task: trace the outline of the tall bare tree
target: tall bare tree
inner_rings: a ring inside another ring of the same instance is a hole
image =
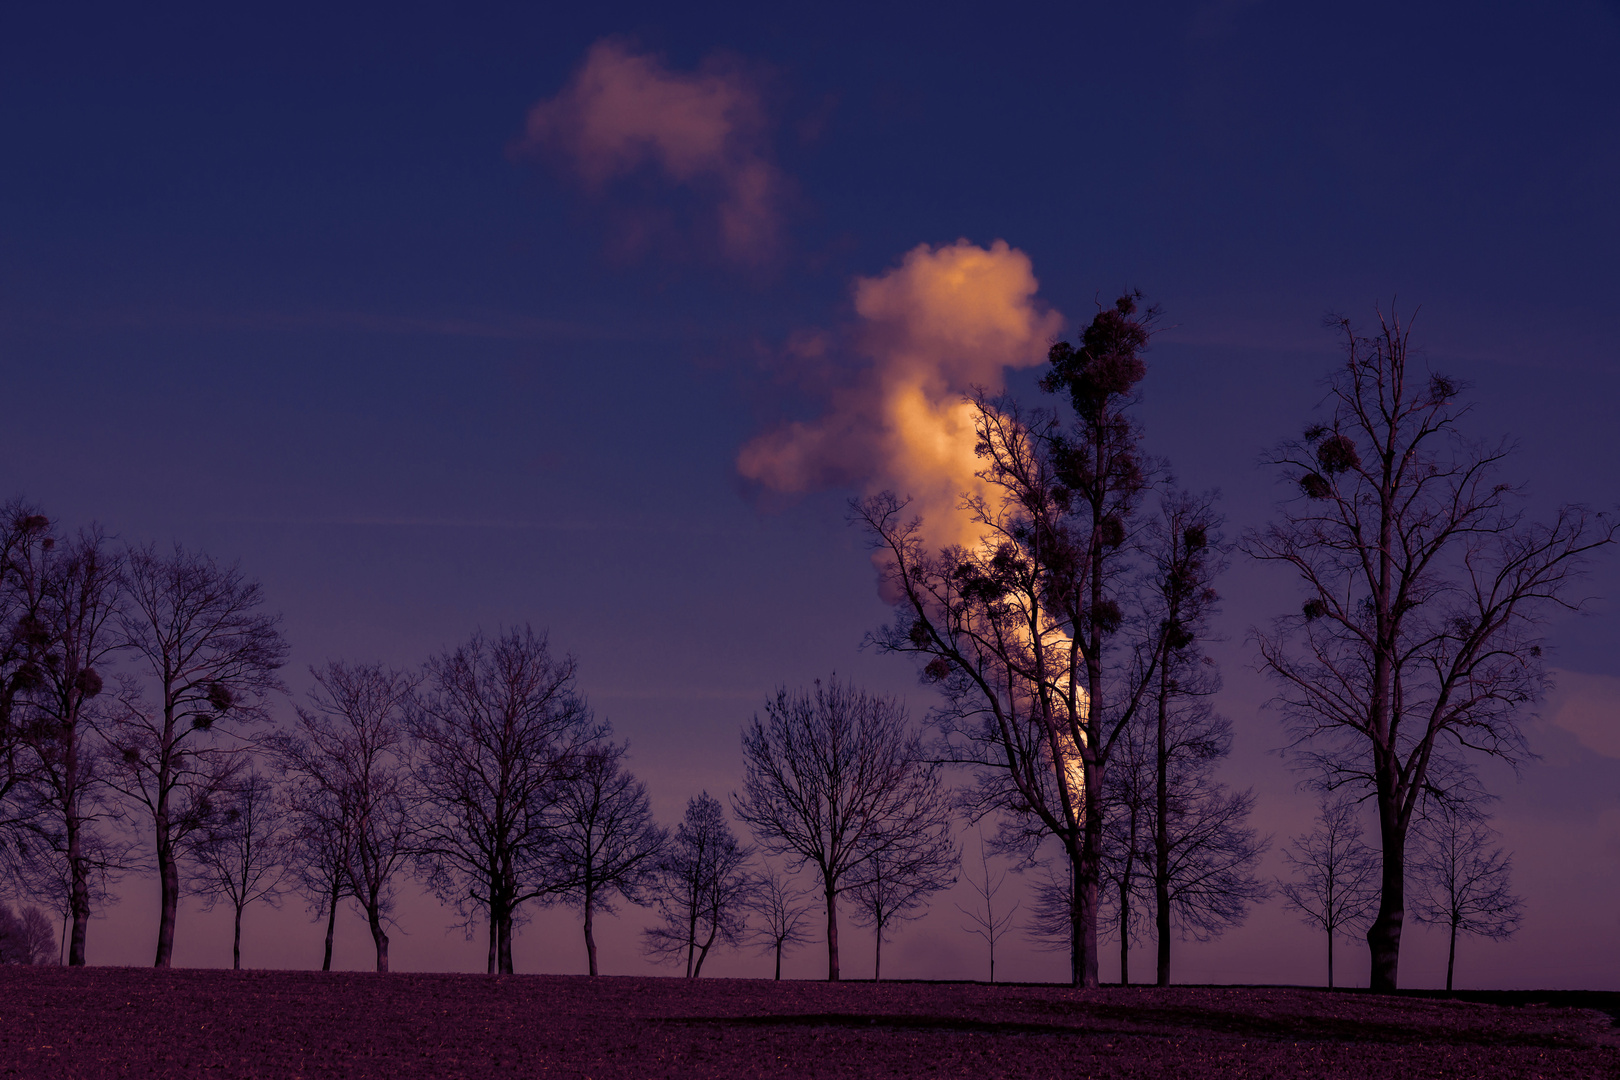
[[[581,750],[607,735],[575,688],[576,663],[572,657],[553,658],[547,636],[526,625],[509,629],[493,641],[477,632],[465,643],[427,662],[426,692],[419,696],[409,729],[418,747],[413,760],[420,797],[418,846],[421,867],[439,898],[455,906],[469,922],[480,912],[488,919],[488,972],[512,973],[512,936],[522,903],[548,894],[545,854],[557,824],[553,806],[560,784],[576,771]]]
[[[243,913],[248,905],[262,901],[278,907],[283,891],[287,833],[285,812],[270,781],[253,769],[236,775],[220,793],[218,812],[207,815],[208,825],[190,834],[187,845],[193,868],[193,888],[209,908],[222,899],[233,908],[233,970],[241,967],[241,928]]]
[[[289,798],[296,820],[294,849],[316,859],[303,872],[324,879],[328,857],[340,868],[341,881],[322,882],[332,890],[323,900],[334,909],[340,892],[354,897],[364,912],[374,941],[376,971],[389,971],[387,930],[395,904],[395,880],[414,856],[416,794],[412,778],[407,725],[418,682],[416,675],[373,664],[348,664],[337,660],[312,671],[316,683],[309,693],[309,707],[298,707],[297,732],[272,740],[285,773],[292,782]]]
[[[1327,936],[1327,986],[1334,987],[1334,938],[1363,928],[1377,907],[1379,864],[1377,853],[1361,842],[1362,830],[1357,818],[1358,809],[1354,801],[1342,795],[1324,800],[1320,808],[1315,831],[1293,839],[1293,849],[1284,849],[1283,858],[1294,870],[1294,879],[1279,881],[1279,890],[1287,906],[1299,912],[1305,922],[1324,930]]]
[[[649,955],[661,961],[684,962],[686,978],[697,978],[707,956],[716,944],[735,946],[742,942],[757,883],[749,871],[753,849],[739,842],[727,822],[723,806],[706,792],[689,800],[684,817],[657,860],[651,891],[662,921],[644,931],[644,946]]]
[[[1140,601],[1142,501],[1154,482],[1158,465],[1144,454],[1131,409],[1146,370],[1142,357],[1158,314],[1131,292],[1097,314],[1075,344],[1061,341],[1052,346],[1042,388],[1068,398],[1067,419],[1052,412],[1022,410],[1012,399],[971,398],[985,495],[964,494],[964,503],[983,533],[975,548],[928,549],[921,521],[907,514],[907,501],[888,492],[853,504],[854,520],[868,531],[879,554],[886,593],[899,598],[895,621],[869,637],[880,650],[915,654],[924,661],[923,676],[941,688],[945,704],[935,712],[955,762],[974,767],[980,778],[975,814],[1009,810],[1017,831],[1057,837],[1070,867],[1071,977],[1076,985],[1097,986],[1097,928],[1104,853],[1104,776],[1118,739],[1148,699],[1169,627],[1145,617]]]
[[[1226,567],[1213,496],[1172,493],[1162,502],[1160,518],[1148,527],[1152,593],[1164,631],[1163,652],[1147,723],[1152,797],[1147,806],[1151,841],[1147,879],[1151,882],[1157,952],[1156,985],[1169,986],[1173,932],[1205,941],[1244,920],[1249,906],[1270,894],[1254,870],[1269,843],[1246,825],[1253,803],[1252,791],[1233,792],[1214,779],[1213,772],[1231,751],[1231,721],[1215,712],[1210,704],[1221,686],[1220,672],[1203,648],[1219,598],[1212,582]]]
[[[998,913],[997,897],[1005,883],[1006,871],[992,871],[989,852],[981,832],[979,836],[979,859],[981,875],[977,882],[969,875],[968,880],[979,900],[972,909],[957,905],[958,909],[969,918],[971,925],[963,928],[968,932],[981,937],[987,945],[989,954],[989,982],[995,983],[995,952],[997,943],[1010,931],[1020,904],[1016,902]]]
[[[1523,900],[1510,891],[1512,859],[1503,849],[1492,845],[1497,838],[1495,831],[1467,807],[1435,801],[1428,804],[1414,831],[1419,844],[1410,865],[1413,882],[1412,911],[1418,922],[1446,926],[1449,938],[1446,991],[1453,990],[1457,938],[1459,933],[1502,941],[1517,932],[1522,918]]]
[[[27,822],[39,809],[27,783],[33,762],[27,752],[25,730],[29,715],[28,694],[40,685],[37,667],[43,623],[39,611],[44,599],[35,570],[46,551],[55,546],[56,538],[50,522],[33,504],[15,498],[0,507],[0,875],[18,869],[14,861],[20,847],[27,847]]]
[[[667,841],[666,833],[653,821],[645,785],[621,765],[629,745],[606,741],[589,746],[579,756],[577,765],[558,787],[553,813],[557,822],[546,852],[548,887],[554,900],[578,905],[581,912],[590,976],[599,975],[593,917],[599,912],[613,914],[615,896],[640,905],[647,900],[647,891],[656,876],[657,861]]]
[[[117,816],[106,799],[104,754],[94,737],[94,722],[103,706],[104,678],[122,644],[115,623],[121,602],[119,558],[99,529],[91,528],[64,542],[46,535],[26,547],[15,565],[18,586],[28,598],[19,700],[12,702],[14,731],[28,756],[26,793],[29,857],[48,878],[52,864],[61,867],[72,926],[68,947],[68,965],[85,964],[85,942],[96,886],[91,877],[113,874],[123,865],[121,846],[106,836],[104,822]]]
[[[732,796],[733,808],[769,855],[790,857],[795,868],[810,864],[816,868],[826,907],[829,981],[840,977],[837,908],[839,895],[868,877],[867,866],[879,858],[900,866],[950,843],[951,811],[938,766],[925,758],[920,738],[899,702],[854,688],[833,678],[809,691],[780,691],[742,733],[745,771],[744,792]]]
[[[1377,806],[1382,864],[1379,912],[1367,931],[1374,991],[1395,990],[1405,909],[1406,843],[1413,816],[1425,792],[1435,787],[1434,761],[1456,750],[1516,760],[1525,752],[1517,716],[1545,685],[1537,630],[1548,608],[1579,606],[1569,593],[1587,555],[1614,540],[1616,524],[1579,506],[1563,506],[1546,524],[1526,519],[1521,492],[1502,477],[1509,444],[1482,445],[1461,434],[1460,384],[1428,369],[1412,354],[1409,326],[1391,312],[1370,335],[1359,334],[1347,318],[1330,320],[1345,342],[1345,363],[1331,376],[1324,418],[1267,458],[1296,495],[1273,525],[1245,537],[1248,554],[1292,569],[1306,594],[1301,611],[1256,634],[1265,667],[1279,688],[1277,702],[1304,762],[1327,788],[1349,785],[1370,792]]]
[[[752,940],[760,947],[774,953],[774,979],[780,981],[783,952],[812,940],[805,922],[811,906],[806,901],[808,894],[799,890],[774,866],[769,866],[758,876],[751,906],[752,913],[758,916],[759,922],[753,926]]]
[[[171,964],[180,890],[178,859],[190,836],[207,825],[207,809],[233,780],[241,753],[256,726],[268,720],[268,697],[281,687],[276,674],[288,653],[276,615],[265,613],[262,589],[235,566],[222,566],[208,556],[176,546],[164,553],[153,546],[131,548],[123,559],[123,587],[128,598],[119,615],[120,631],[136,662],[136,676],[120,695],[122,707],[113,711],[104,734],[116,751],[111,782],[137,805],[150,824],[161,892],[155,966]]]

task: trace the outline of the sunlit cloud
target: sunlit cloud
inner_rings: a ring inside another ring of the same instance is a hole
[[[1612,676],[1557,669],[1553,673],[1556,687],[1551,696],[1544,714],[1547,720],[1575,737],[1585,748],[1605,757],[1620,759],[1620,679]]]
[[[671,71],[655,56],[636,53],[622,40],[607,39],[594,44],[571,82],[556,96],[533,106],[519,150],[557,153],[590,189],[601,192],[610,181],[650,168],[671,183],[688,188],[712,203],[719,248],[731,259],[750,264],[766,261],[779,245],[783,180],[765,152],[766,115],[758,88],[745,72],[714,59],[697,72]]]
[[[963,493],[986,493],[979,472],[972,408],[963,400],[976,386],[999,392],[1009,371],[1041,364],[1063,320],[1036,298],[1038,286],[1028,255],[999,240],[986,249],[964,240],[938,247],[921,245],[906,254],[900,265],[876,277],[856,279],[853,300],[858,319],[853,346],[870,363],[858,380],[831,392],[831,408],[817,420],[791,423],[754,439],[741,450],[737,465],[743,476],[778,492],[802,492],[833,486],[854,486],[869,491],[891,489],[913,500],[912,508],[923,516],[930,543],[973,545],[979,532],[961,505]]]

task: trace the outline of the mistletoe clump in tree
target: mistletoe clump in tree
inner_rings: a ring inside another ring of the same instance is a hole
[[[1504,479],[1509,443],[1483,444],[1464,435],[1460,383],[1423,367],[1410,348],[1410,324],[1381,313],[1375,333],[1360,335],[1347,318],[1330,320],[1345,342],[1345,361],[1331,377],[1325,415],[1267,457],[1293,495],[1272,525],[1245,537],[1247,553],[1291,569],[1305,594],[1300,609],[1256,633],[1264,666],[1278,687],[1277,701],[1302,762],[1324,789],[1347,787],[1370,794],[1377,816],[1381,857],[1380,900],[1367,934],[1373,991],[1394,991],[1406,906],[1407,842],[1414,815],[1426,795],[1445,798],[1466,788],[1468,755],[1520,760],[1526,755],[1518,717],[1546,686],[1538,628],[1549,609],[1578,607],[1569,594],[1587,555],[1615,540],[1615,523],[1578,505],[1563,506],[1545,523],[1526,517],[1521,490]]]
[[[971,547],[930,548],[906,498],[889,491],[854,503],[853,520],[867,530],[877,550],[886,593],[898,598],[895,620],[869,638],[876,648],[918,656],[925,679],[938,685],[945,699],[935,714],[950,760],[975,768],[980,779],[969,805],[975,815],[1005,811],[1009,844],[1055,837],[1067,863],[1072,981],[1077,985],[1097,985],[1099,889],[1106,847],[1104,778],[1123,736],[1151,705],[1160,665],[1183,631],[1161,615],[1145,584],[1153,570],[1144,548],[1148,497],[1162,479],[1162,468],[1144,453],[1133,409],[1147,368],[1142,357],[1159,313],[1130,292],[1099,312],[1074,343],[1053,344],[1042,388],[1067,400],[1067,410],[1025,410],[1009,398],[977,394],[969,400],[976,432],[982,489],[963,497],[982,539]]]

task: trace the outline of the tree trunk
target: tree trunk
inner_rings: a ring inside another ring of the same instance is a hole
[[[781,976],[781,965],[783,946],[783,942],[778,938],[775,951],[775,980],[780,982]]]
[[[1334,931],[1329,929],[1327,937],[1327,954],[1328,968],[1327,989],[1334,989]]]
[[[375,900],[367,906],[368,920],[373,938],[376,952],[376,971],[381,972],[389,972],[389,958],[388,954],[389,940],[381,921],[380,907]]]
[[[70,906],[73,920],[68,962],[70,966],[84,966],[87,930],[90,913],[88,890],[88,872],[82,852],[82,823],[78,818],[75,798],[70,800],[66,824],[68,835],[68,859],[70,878]]]
[[[881,981],[881,957],[882,935],[883,926],[880,921],[875,931],[875,940],[876,938],[875,950],[874,981]]]
[[[233,959],[233,970],[240,970],[240,950],[241,924],[243,905],[236,904],[234,914]]]
[[[1157,951],[1156,985],[1163,987],[1170,984],[1171,943],[1170,934],[1171,917],[1169,888],[1168,783],[1167,713],[1168,709],[1168,664],[1163,669],[1158,707],[1156,752],[1154,864],[1155,920]]]
[[[497,973],[497,967],[499,951],[500,921],[492,903],[489,914],[487,964],[487,973],[492,975]]]
[[[1453,980],[1457,933],[1457,923],[1454,919],[1451,924],[1446,986],[1446,991],[1449,995],[1453,990]]]
[[[715,939],[717,931],[717,919],[715,924],[712,924],[710,934],[699,950],[696,959],[696,965],[691,974],[693,978],[699,977],[703,963]]]
[[[840,981],[837,920],[836,913],[836,893],[830,886],[825,889],[827,920],[827,938],[829,954],[828,981]]]
[[[339,899],[339,887],[335,882],[330,899],[328,924],[326,930],[322,971],[331,971],[331,965],[335,931],[336,909]]]
[[[1393,993],[1397,988],[1398,961],[1404,918],[1404,857],[1405,829],[1399,819],[1399,810],[1395,796],[1381,791],[1378,798],[1382,841],[1382,864],[1381,897],[1377,916],[1366,934],[1370,955],[1370,989],[1376,993]]]
[[[1086,784],[1087,797],[1079,878],[1076,883],[1076,895],[1081,917],[1080,960],[1079,985],[1085,988],[1099,987],[1098,956],[1098,900],[1101,857],[1103,843],[1101,770],[1093,766],[1087,769]]]
[[[1083,931],[1085,915],[1082,906],[1082,897],[1080,883],[1080,855],[1071,842],[1065,845],[1068,849],[1070,877],[1070,938],[1071,984],[1075,986],[1081,985],[1083,972]]]
[[[507,976],[515,973],[512,949],[512,939],[513,917],[509,908],[502,913],[499,943],[499,972]]]
[[[593,903],[588,891],[584,906],[583,929],[588,958],[588,974],[593,977],[599,975],[598,966],[597,950],[593,934]]]
[[[166,791],[160,791],[156,817],[156,855],[160,880],[160,921],[154,967],[166,968],[171,966],[179,893],[177,862],[170,833]]]
[[[1129,912],[1129,875],[1122,875],[1120,886],[1120,911],[1119,922],[1121,986],[1129,986],[1129,945],[1128,934]]]

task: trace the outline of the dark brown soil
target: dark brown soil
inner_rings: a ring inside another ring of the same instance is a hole
[[[1023,985],[782,982],[739,980],[273,972],[30,969],[0,967],[0,1076],[53,1077],[483,1077],[508,1075],[648,1080],[660,1077],[1166,1077],[1364,1077],[1620,1077],[1620,1038],[1610,1016],[1572,1003],[1613,1007],[1620,995],[1594,995],[1552,1005],[1545,993],[1511,1004],[1284,988],[1074,989]]]

